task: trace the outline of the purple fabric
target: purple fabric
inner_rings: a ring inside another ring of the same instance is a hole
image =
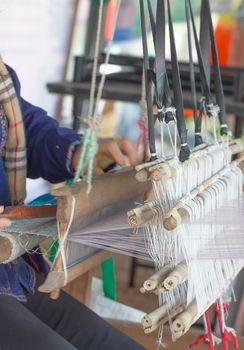
[[[72,155],[76,145],[80,142],[80,137],[73,131],[69,129],[59,127],[56,120],[48,116],[44,110],[31,104],[23,99],[20,95],[20,83],[16,74],[9,66],[8,69],[11,75],[21,107],[25,128],[27,148],[27,161],[28,167],[27,171],[28,177],[33,179],[41,177],[52,183],[56,183],[67,180],[72,178],[72,173],[70,169]],[[23,288],[33,295],[35,284],[35,275],[34,268],[40,272],[47,273],[47,265],[40,254],[18,258],[15,263],[7,264],[0,264],[0,294],[13,296],[24,303],[25,299]],[[0,106],[0,201],[0,205],[7,205],[8,201],[6,176],[4,170],[4,160],[1,152],[5,146],[7,134],[7,125],[6,120]]]

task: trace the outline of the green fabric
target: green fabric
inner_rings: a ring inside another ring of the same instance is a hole
[[[109,259],[105,261],[101,264],[102,268],[102,272],[103,286],[104,295],[108,298],[112,300],[116,300],[116,280],[115,271],[114,258],[109,258]]]
[[[55,240],[50,250],[50,253],[48,259],[51,263],[53,263],[56,256],[57,250],[58,252],[59,245],[59,241],[57,240]]]

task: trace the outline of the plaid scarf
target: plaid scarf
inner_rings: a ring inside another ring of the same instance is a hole
[[[26,167],[27,163],[26,158],[26,150],[25,135],[22,114],[19,103],[11,77],[0,56],[0,101],[8,122],[8,136],[5,151],[5,167],[11,204],[16,205],[23,203],[26,196]]]

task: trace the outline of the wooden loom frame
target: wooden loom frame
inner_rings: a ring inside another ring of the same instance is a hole
[[[149,191],[151,187],[151,182],[141,184],[135,179],[136,171],[131,168],[125,168],[118,172],[111,173],[100,176],[94,179],[93,188],[90,194],[87,196],[87,185],[83,182],[79,182],[72,185],[63,187],[52,191],[52,194],[57,197],[57,214],[56,216],[60,226],[60,240],[64,237],[71,218],[71,210],[73,203],[73,198],[75,198],[75,207],[73,219],[82,219],[106,207],[111,206],[124,201],[132,199]],[[44,283],[39,288],[40,292],[50,293],[51,298],[57,299],[61,288],[78,277],[82,274],[90,270],[93,263],[92,257],[84,262],[79,263],[67,269],[67,279],[65,282],[65,274],[61,254],[59,253],[55,262]],[[97,265],[110,256],[112,256],[102,250],[96,257]],[[67,240],[64,244],[64,249],[67,249]]]

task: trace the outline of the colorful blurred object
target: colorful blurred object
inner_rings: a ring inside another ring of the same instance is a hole
[[[220,63],[222,65],[243,66],[244,62],[244,17],[241,17],[241,10],[244,6],[244,0],[235,0],[232,4],[230,11],[221,15],[215,31]]]

